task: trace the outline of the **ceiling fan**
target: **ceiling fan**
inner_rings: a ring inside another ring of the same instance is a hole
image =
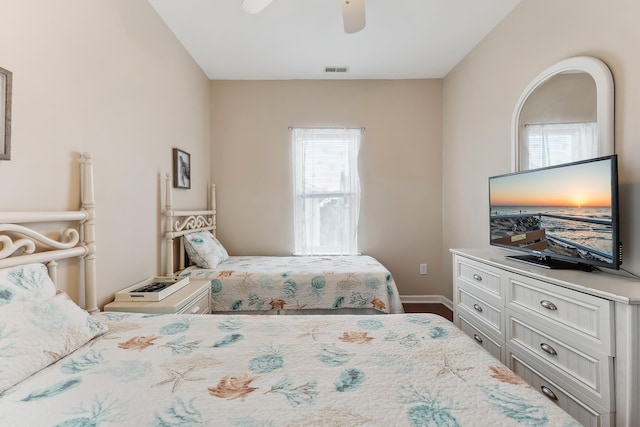
[[[365,15],[365,0],[340,0],[342,10],[344,27],[344,31],[349,34],[358,32],[364,28],[366,24]],[[256,14],[260,12],[270,4],[271,4],[273,0],[243,0],[242,6],[245,11],[249,13]]]

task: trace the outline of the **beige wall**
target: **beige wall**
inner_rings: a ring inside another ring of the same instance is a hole
[[[612,0],[604,2],[597,0],[523,0],[521,4],[446,77],[443,84],[443,267],[447,273],[448,290],[446,295],[451,298],[450,247],[471,247],[486,246],[488,239],[488,213],[487,176],[510,172],[511,147],[510,138],[512,113],[521,93],[538,74],[556,62],[573,56],[588,55],[600,58],[611,68],[615,84],[615,147],[619,155],[622,240],[624,244],[624,268],[640,274],[640,233],[638,218],[640,211],[640,58],[638,51],[640,28],[636,20],[640,14],[640,2],[633,0]]]
[[[365,81],[215,81],[211,82],[212,152],[212,178],[217,188],[218,214],[218,236],[232,255],[290,255],[293,250],[290,126],[322,126],[365,127],[359,159],[362,199],[359,229],[359,245],[362,252],[377,258],[389,268],[402,295],[439,295],[444,293],[441,265],[441,110],[441,80]],[[429,264],[429,275],[419,275],[419,263]]]
[[[12,161],[0,161],[0,210],[54,210],[77,209],[79,201],[77,153],[85,151],[94,153],[96,176],[99,300],[100,305],[111,300],[114,292],[149,276],[161,273],[160,258],[159,178],[171,168],[171,148],[176,145],[192,154],[193,188],[176,192],[176,205],[203,208],[209,174],[209,112],[208,79],[185,51],[146,0],[113,0],[101,2],[78,0],[5,0],[0,7],[0,66],[13,72]]]
[[[218,183],[219,235],[232,254],[289,254],[292,249],[289,126],[365,126],[361,155],[363,199],[360,227],[361,250],[389,265],[403,295],[444,295],[451,298],[450,247],[484,246],[488,239],[487,176],[509,172],[511,116],[519,96],[533,78],[555,62],[578,54],[602,58],[612,69],[616,87],[616,151],[620,156],[622,227],[626,268],[640,274],[640,231],[634,219],[640,211],[640,83],[639,28],[640,4],[634,0],[525,0],[443,80],[349,81],[209,82],[145,0],[80,1],[4,0],[0,17],[0,66],[14,72],[12,160],[0,162],[0,210],[75,209],[78,203],[77,152],[88,151],[95,153],[98,230],[99,303],[109,302],[114,291],[162,271],[158,206],[161,202],[159,177],[171,167],[171,148],[177,146],[192,154],[193,189],[174,191],[176,206],[202,208],[209,178]],[[429,263],[429,276],[418,275],[418,263]],[[124,219],[124,206],[136,214],[131,220]],[[136,243],[123,250],[121,242]]]

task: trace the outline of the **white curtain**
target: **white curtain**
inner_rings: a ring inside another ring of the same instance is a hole
[[[292,150],[294,185],[294,223],[295,255],[354,255],[358,253],[357,242],[357,231],[360,202],[360,187],[357,164],[362,129],[294,128],[292,132]]]
[[[526,163],[520,167],[526,169],[532,169],[598,157],[599,151],[597,133],[597,126],[595,122],[578,123],[532,124],[525,125],[525,130],[521,152],[526,154]]]

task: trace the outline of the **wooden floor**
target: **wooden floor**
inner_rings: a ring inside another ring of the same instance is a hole
[[[446,318],[451,321],[453,321],[453,315],[452,311],[442,304],[426,303],[403,303],[403,307],[406,313],[434,313]]]

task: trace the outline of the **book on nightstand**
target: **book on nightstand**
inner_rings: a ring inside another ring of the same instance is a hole
[[[187,285],[190,282],[188,277],[159,276],[147,279],[123,290],[116,292],[114,301],[160,301],[170,295]]]

